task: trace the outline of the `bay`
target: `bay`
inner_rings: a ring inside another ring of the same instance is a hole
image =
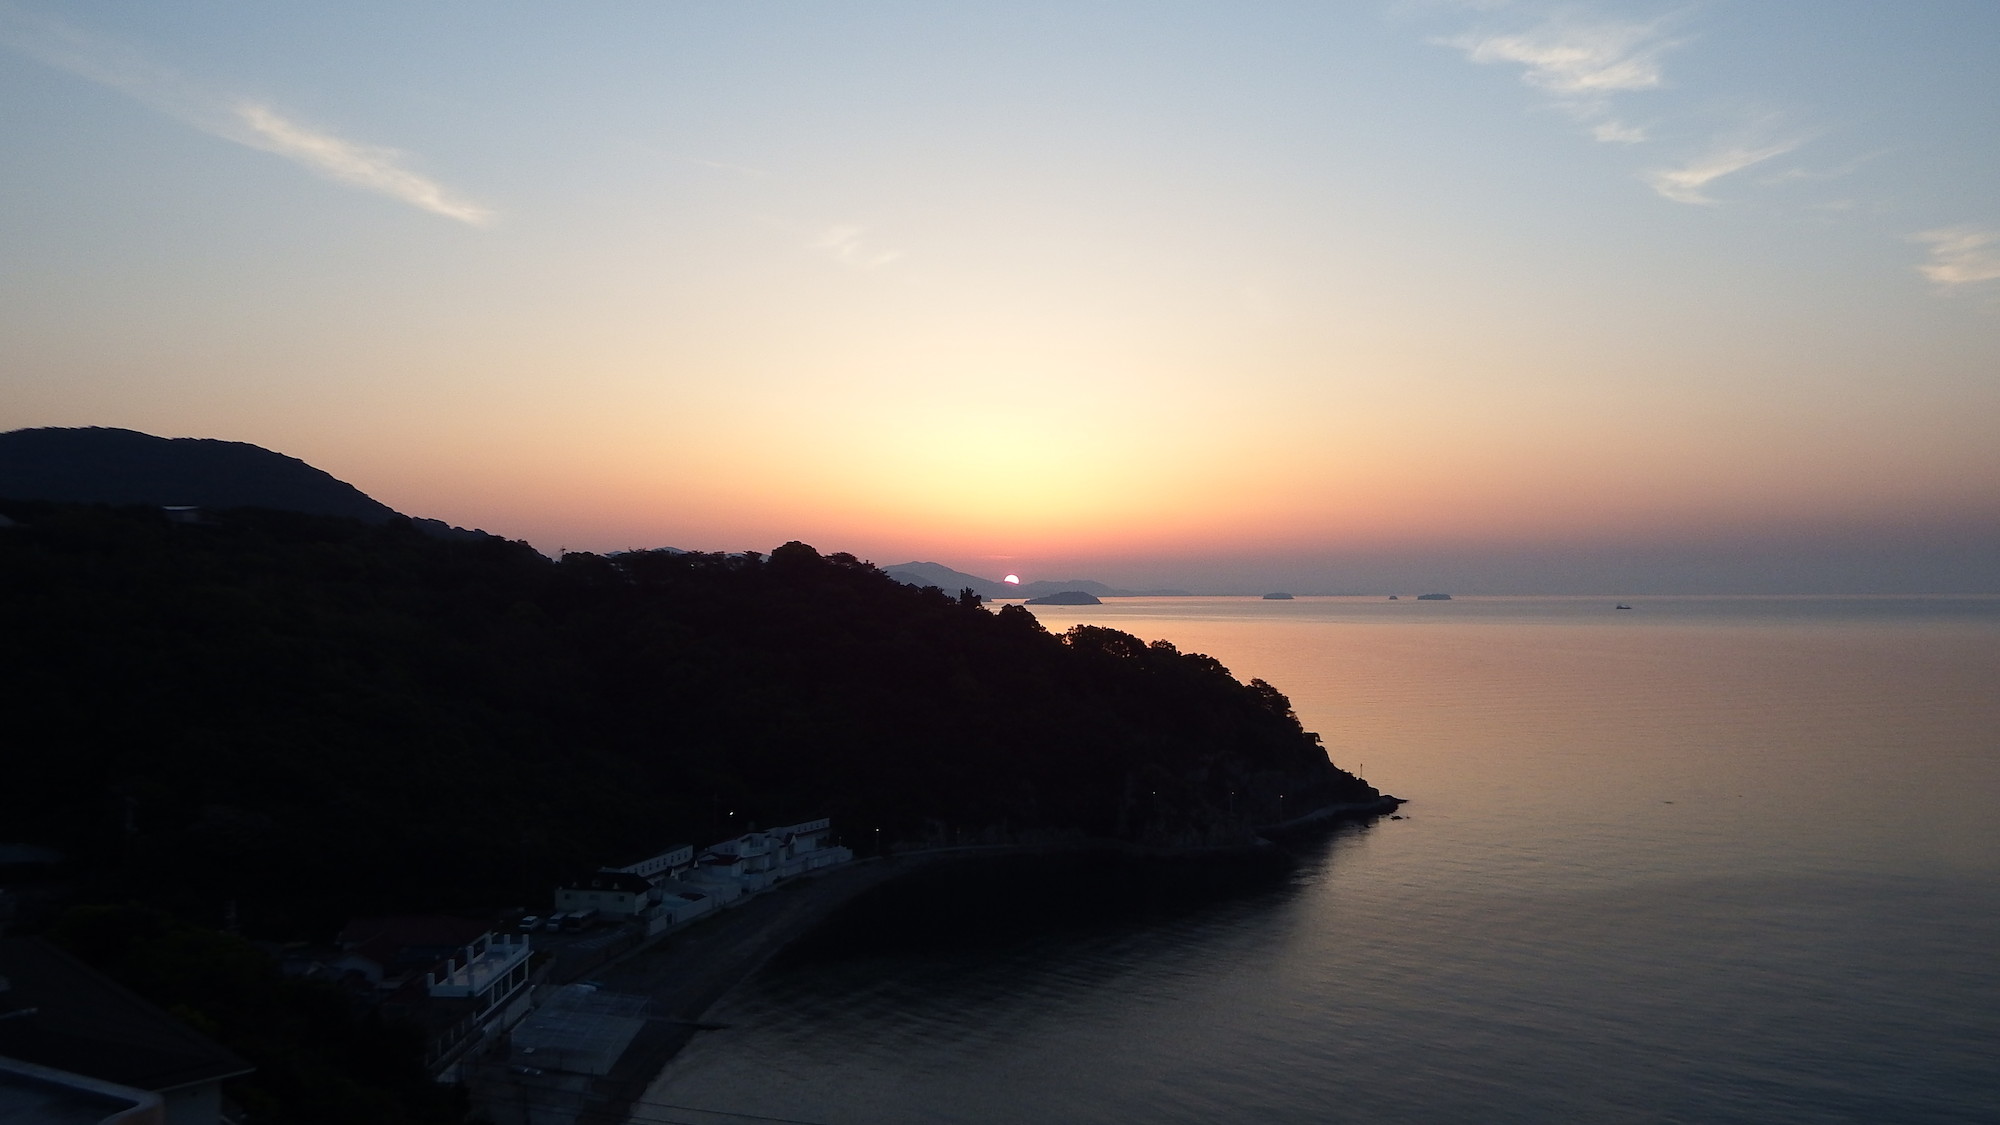
[[[1411,802],[1405,819],[1346,829],[1309,850],[1286,885],[1130,923],[1051,927],[1015,941],[800,964],[753,979],[712,1014],[730,1028],[696,1038],[635,1108],[634,1121],[995,1122],[1656,1121],[1994,1121],[2000,1101],[2000,598],[1648,598],[1475,598],[1449,600],[1170,598],[1035,610],[1052,631],[1083,621],[1170,641],[1280,686],[1337,762]]]

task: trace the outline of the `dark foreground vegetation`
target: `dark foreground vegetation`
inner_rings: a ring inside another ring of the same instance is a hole
[[[399,517],[380,523],[248,508],[212,514],[204,525],[171,524],[157,508],[0,501],[0,649],[9,782],[0,788],[0,842],[52,849],[63,901],[143,908],[66,924],[72,939],[116,965],[146,928],[238,924],[247,937],[325,939],[346,916],[534,904],[566,872],[825,814],[863,854],[892,845],[1098,838],[1174,846],[1238,843],[1283,812],[1377,795],[1334,766],[1274,687],[1239,683],[1215,660],[1101,627],[1051,635],[1018,606],[991,613],[975,596],[899,585],[865,562],[790,542],[765,557],[647,552],[545,558],[524,544],[494,539],[438,540]],[[241,1028],[247,1020],[189,1007],[190,1019]],[[194,1001],[154,987],[170,1006]]]
[[[254,1072],[229,1084],[228,1091],[248,1122],[294,1125],[449,1125],[466,1119],[469,1103],[464,1090],[435,1083],[423,1065],[423,1036],[410,1024],[382,1018],[380,1010],[357,1006],[346,992],[324,982],[284,979],[268,950],[240,937],[186,922],[151,907],[124,905],[74,907],[61,914],[44,936],[253,1064]]]

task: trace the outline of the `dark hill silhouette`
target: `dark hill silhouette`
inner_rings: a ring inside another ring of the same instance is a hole
[[[378,526],[398,517],[399,513],[355,487],[303,461],[253,444],[202,438],[163,438],[127,429],[104,427],[63,428],[49,427],[0,432],[0,498],[127,505],[191,506],[206,509],[260,508],[353,519]],[[483,535],[430,519],[414,519],[421,531],[445,538]]]
[[[1086,579],[1038,580],[1019,585],[1008,584],[959,571],[935,562],[912,561],[883,567],[884,572],[899,582],[920,587],[931,586],[948,591],[971,589],[987,599],[1005,599],[1026,598],[1080,591],[1103,597],[1165,596],[1185,596],[1189,591],[1178,589],[1125,589]]]
[[[247,443],[198,438],[161,438],[123,428],[92,427],[23,429],[0,434],[0,496],[17,499],[124,504],[189,505],[210,508],[256,507],[352,518],[368,524],[384,524],[398,513],[358,489],[300,460]]]
[[[194,535],[147,508],[4,501],[0,549],[0,665],[14,669],[6,710],[11,783],[0,787],[0,820],[11,840],[60,851],[94,895],[208,913],[235,899],[246,925],[286,937],[344,913],[480,908],[542,895],[559,874],[657,845],[661,836],[713,840],[761,824],[831,815],[861,844],[1086,836],[1175,845],[1239,841],[1289,808],[1378,797],[1363,781],[1335,768],[1275,688],[1239,682],[1211,658],[1091,625],[1053,636],[1018,605],[990,612],[975,594],[907,587],[860,560],[791,542],[769,554],[572,553],[550,561],[522,542],[432,540],[398,519],[380,525],[247,508]]]
[[[970,589],[987,599],[1019,597],[1018,587],[998,581],[959,571],[936,562],[913,561],[884,567],[883,571],[890,577],[904,584],[921,587],[932,587],[955,592],[962,589]]]
[[[384,1112],[394,1044],[380,1026],[350,1019],[339,994],[298,994],[251,945],[181,924],[234,922],[249,938],[323,940],[348,916],[443,912],[485,917],[502,904],[541,904],[558,878],[681,840],[715,841],[749,828],[827,815],[860,852],[905,845],[1109,840],[1174,847],[1239,844],[1304,807],[1392,801],[1332,763],[1277,689],[1170,644],[1087,624],[1053,635],[1019,605],[989,611],[976,593],[905,586],[858,559],[789,542],[764,556],[643,551],[550,559],[508,540],[439,541],[394,518],[380,523],[242,507],[195,533],[149,506],[0,500],[0,660],[7,771],[0,792],[0,838],[19,854],[59,856],[48,897],[102,906],[63,917],[78,949],[163,1005],[184,1004],[256,1065],[264,1121],[427,1123],[447,1116]],[[335,1113],[312,1075],[374,1084]],[[399,1099],[409,1108],[434,1091],[410,1047]],[[48,899],[28,895],[10,925],[35,924]]]

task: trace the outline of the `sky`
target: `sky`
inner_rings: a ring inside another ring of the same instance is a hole
[[[975,573],[1224,591],[1541,593],[2000,592],[2000,6],[1984,0],[1638,3],[591,3],[0,2],[0,428],[97,425],[251,442],[306,460],[398,509],[562,550],[764,549],[792,539],[890,564],[922,558]]]

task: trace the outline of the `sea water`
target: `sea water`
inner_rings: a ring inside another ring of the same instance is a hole
[[[1180,598],[1035,609],[1052,631],[1083,621],[1174,642],[1283,689],[1337,762],[1409,801],[1404,819],[1345,829],[1310,849],[1287,884],[1129,924],[1055,925],[1019,940],[793,965],[752,980],[711,1015],[730,1027],[697,1037],[635,1108],[634,1121],[742,1121],[752,1116],[823,1123],[1184,1122],[2000,1122],[2000,598],[1637,598],[1464,598],[1448,600]]]

